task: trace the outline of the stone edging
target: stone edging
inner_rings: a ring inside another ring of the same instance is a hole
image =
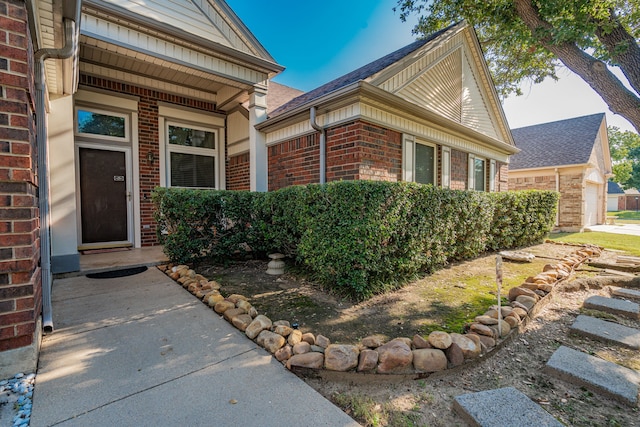
[[[512,339],[542,307],[555,287],[569,277],[575,268],[590,258],[600,256],[601,248],[585,244],[555,264],[547,264],[542,272],[509,291],[510,305],[501,307],[501,320],[496,305],[465,327],[465,334],[448,333],[443,331],[434,331],[426,338],[416,334],[413,338],[401,337],[388,340],[382,335],[375,335],[364,338],[357,344],[332,344],[327,337],[294,329],[287,320],[272,321],[264,315],[260,315],[245,296],[236,294],[225,297],[220,293],[221,287],[216,281],[210,281],[185,265],[165,265],[157,267],[210,307],[247,336],[271,353],[290,370],[314,371],[325,370],[330,371],[422,376],[463,366],[493,352]]]

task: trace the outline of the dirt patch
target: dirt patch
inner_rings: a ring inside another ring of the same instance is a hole
[[[307,378],[309,384],[365,425],[412,425],[445,426],[466,425],[451,409],[454,396],[466,393],[510,386],[517,388],[565,424],[576,426],[640,426],[638,408],[631,408],[544,374],[542,369],[555,350],[562,344],[635,369],[640,369],[640,354],[568,334],[569,327],[582,309],[582,303],[590,294],[609,295],[607,286],[586,290],[584,286],[573,292],[559,292],[552,295],[548,304],[527,327],[525,332],[483,361],[450,373],[444,372],[421,380],[385,381],[381,374],[372,381]],[[199,273],[221,282],[223,294],[239,293],[248,297],[259,312],[275,320],[283,319],[298,323],[301,330],[326,335],[332,342],[355,343],[367,335],[383,334],[389,337],[424,335],[435,329],[460,332],[465,323],[496,302],[495,255],[487,255],[471,261],[452,265],[414,282],[395,292],[381,295],[362,303],[355,303],[327,293],[317,285],[289,273],[279,277],[266,275],[267,261],[253,261],[233,264],[227,267],[213,266],[197,268]],[[542,244],[525,249],[537,256],[533,263],[504,263],[503,295],[526,278],[541,271],[545,264],[551,263],[574,251],[575,247],[550,244]],[[599,274],[598,269],[583,266],[575,273],[574,278],[589,278]],[[612,316],[609,320],[640,328],[640,322]],[[605,251],[599,262],[615,259],[615,253]]]

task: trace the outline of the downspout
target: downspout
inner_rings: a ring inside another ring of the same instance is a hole
[[[560,176],[558,167],[554,169],[555,173],[555,180],[556,192],[560,193],[560,184],[559,180]],[[558,209],[557,207],[555,226],[558,227],[559,225],[559,217],[560,207],[558,203]]]
[[[51,268],[50,217],[49,195],[48,144],[46,110],[46,104],[45,60],[50,58],[57,59],[68,59],[77,51],[79,23],[81,11],[81,0],[76,0],[76,13],[75,20],[64,18],[65,36],[65,45],[59,49],[39,49],[35,54],[35,88],[36,126],[36,140],[38,148],[38,185],[40,224],[40,257],[42,281],[42,299],[43,305],[42,312],[43,328],[45,332],[53,332],[53,326],[51,300],[52,279]]]
[[[316,107],[314,106],[310,108],[310,124],[316,131],[320,132],[320,142],[319,147],[320,153],[319,164],[319,176],[320,184],[324,184],[326,181],[326,128],[319,126],[316,122]]]

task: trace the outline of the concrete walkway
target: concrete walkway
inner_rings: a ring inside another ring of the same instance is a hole
[[[617,224],[615,225],[596,225],[588,226],[584,231],[601,232],[611,233],[618,234],[626,234],[631,235],[640,236],[640,224]]]
[[[157,269],[152,268],[141,274],[117,279],[89,279],[83,276],[54,280],[53,308],[56,331],[43,339],[35,388],[31,426],[108,426],[121,425],[154,426],[174,425],[259,426],[303,425],[308,426],[354,426],[358,424],[277,362],[272,356],[248,339]]]

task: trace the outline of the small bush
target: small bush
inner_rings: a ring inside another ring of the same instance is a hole
[[[558,193],[537,191],[490,193],[451,190],[411,183],[396,183],[365,181],[345,181],[320,185],[296,186],[268,193],[166,189],[157,189],[154,196],[160,238],[170,259],[175,262],[194,262],[206,257],[223,258],[250,253],[257,256],[270,252],[281,252],[306,266],[315,279],[344,295],[360,300],[398,286],[423,271],[432,271],[453,260],[471,259],[485,251],[511,248],[538,243],[553,227]]]

